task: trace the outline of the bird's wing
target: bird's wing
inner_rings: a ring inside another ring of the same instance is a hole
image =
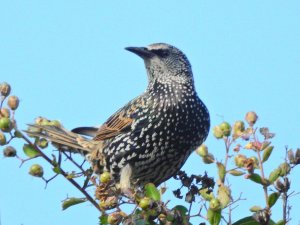
[[[145,104],[144,100],[141,96],[137,98],[128,103],[125,107],[122,108],[109,118],[98,130],[95,137],[92,139],[97,141],[110,139],[125,131],[130,128],[136,117],[136,113],[139,109],[141,107]]]
[[[94,139],[95,140],[99,141],[100,140],[104,140],[112,138],[119,134],[131,125],[133,121],[133,119],[129,118],[124,116],[122,112],[120,112],[111,117],[111,118],[99,128]]]

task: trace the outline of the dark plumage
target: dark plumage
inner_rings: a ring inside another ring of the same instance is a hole
[[[128,187],[130,183],[141,185],[151,182],[157,186],[177,173],[193,150],[205,140],[209,132],[210,122],[209,114],[207,109],[196,93],[191,66],[185,55],[179,49],[167,44],[159,43],[150,45],[145,48],[130,47],[125,49],[138,55],[144,60],[148,77],[148,86],[145,92],[130,102],[110,117],[99,129],[91,128],[77,128],[72,132],[93,136],[93,140],[84,140],[94,146],[92,147],[79,143],[78,138],[74,142],[82,146],[91,156],[92,164],[102,167],[113,175],[116,182],[120,182],[122,187]],[[52,142],[70,146],[62,140],[53,137],[49,138]],[[47,131],[47,135],[51,136],[51,132]],[[71,134],[64,131],[66,136]]]

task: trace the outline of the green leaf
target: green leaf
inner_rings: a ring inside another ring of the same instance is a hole
[[[263,152],[263,157],[262,161],[264,162],[267,161],[270,156],[272,152],[274,147],[272,146],[270,146],[266,148]]]
[[[40,154],[39,153],[34,147],[34,146],[28,144],[24,144],[23,149],[24,152],[26,156],[28,156],[30,158],[36,157]]]
[[[148,223],[143,219],[136,219],[138,220],[134,220],[134,225],[147,225]]]
[[[150,198],[154,200],[155,201],[159,201],[161,198],[160,193],[159,191],[153,183],[148,183],[150,184],[146,184],[145,187],[145,195]]]
[[[239,170],[233,169],[231,170],[229,170],[228,173],[234,176],[240,176],[245,174],[245,172]]]
[[[108,215],[101,215],[99,219],[100,219],[99,223],[100,221],[100,225],[104,225],[108,224]]]
[[[186,225],[190,224],[188,220],[189,219],[187,215],[188,211],[189,210],[185,207],[181,205],[179,205],[175,206],[172,210],[173,212],[175,211],[177,215],[179,213],[181,217],[182,220],[180,224],[182,224]],[[168,221],[172,221],[176,223],[172,223],[172,224],[177,225],[177,224],[174,220],[174,217],[171,215],[167,215],[167,219]]]
[[[59,166],[57,166],[52,169],[55,173],[60,174],[61,174],[61,170]]]
[[[280,220],[275,224],[278,225],[285,225],[285,224],[284,220]]]
[[[272,193],[270,196],[269,194],[268,200],[268,204],[270,208],[274,205],[280,196],[280,193],[279,192],[276,192]]]
[[[178,205],[174,207],[173,210],[175,210],[179,211],[181,215],[186,215],[188,211],[189,210],[185,207],[181,205]]]
[[[213,225],[218,225],[220,223],[221,217],[221,210],[214,211],[210,209],[208,209],[207,213],[207,217],[210,224]]]
[[[73,197],[71,198],[66,199],[68,200],[63,201],[62,205],[62,209],[64,210],[74,205],[82,203],[87,201],[87,199],[83,198],[77,198]]]
[[[142,212],[143,211],[137,208],[134,213],[134,216],[139,217],[141,214]]]
[[[225,174],[226,176],[226,171],[225,167],[222,163],[218,162],[217,161],[218,173],[219,177],[222,182],[224,182]]]
[[[255,182],[263,185],[263,182],[261,176],[255,173],[254,173],[250,175],[249,178],[251,180]]]
[[[213,192],[209,192],[209,189],[207,188],[203,188],[205,189],[201,189],[199,192],[202,197],[207,201],[209,201],[214,198],[214,196]]]
[[[269,180],[272,184],[273,183],[277,180],[281,173],[281,169],[279,166],[278,168],[272,171],[269,176]]]
[[[286,162],[285,162],[281,164],[280,165],[279,167],[281,168],[281,172],[280,176],[283,176],[281,177],[285,176],[290,173],[291,168],[289,164]]]
[[[251,212],[257,212],[263,209],[259,206],[252,206],[250,209]]]
[[[226,186],[225,185],[221,185],[218,190],[218,200],[220,201],[222,209],[226,207],[227,207],[231,200],[231,193],[230,189]]]
[[[23,136],[22,132],[21,132],[17,130],[16,131],[15,129],[14,136],[18,138],[22,138]]]
[[[241,219],[231,225],[260,225],[260,223],[258,223],[258,222],[254,220],[252,216],[248,216],[250,217],[246,217],[242,219]]]
[[[262,225],[259,223],[255,220],[254,219],[252,216],[248,216],[250,217],[246,217],[237,221],[231,225]],[[270,220],[268,224],[269,225],[275,225],[275,222],[272,220]]]
[[[271,143],[272,142],[265,141],[262,143],[261,150],[265,150]]]

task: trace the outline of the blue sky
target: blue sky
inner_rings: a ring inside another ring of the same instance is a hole
[[[21,97],[21,103],[17,113],[18,125],[23,128],[36,117],[41,116],[61,120],[66,127],[71,128],[82,125],[97,125],[103,122],[120,107],[145,89],[147,80],[143,63],[139,58],[123,49],[128,46],[143,46],[157,42],[164,42],[172,44],[184,51],[192,64],[198,93],[209,109],[213,126],[225,120],[231,122],[238,119],[242,119],[247,111],[254,110],[259,114],[261,126],[269,126],[272,131],[276,133],[275,148],[267,172],[283,160],[285,144],[294,149],[299,147],[300,119],[299,89],[300,77],[300,1],[266,1],[250,0],[240,1],[202,1],[192,0],[187,3],[168,0],[162,1],[66,1],[0,1],[0,81],[8,81],[13,86],[13,93]],[[26,164],[20,170],[18,161],[9,159],[0,159],[0,209],[2,225],[19,224],[27,225],[44,224],[70,225],[97,224],[98,212],[88,204],[75,207],[61,212],[60,203],[66,196],[79,195],[74,188],[62,179],[52,182],[46,190],[40,180],[27,175],[27,170],[31,163]],[[263,194],[257,186],[244,181],[242,187],[239,179],[231,179],[236,195],[242,191],[249,202],[240,202],[236,219],[249,214],[248,207],[262,203]],[[204,165],[194,153],[184,167],[188,172],[201,173],[206,170],[212,175],[217,174],[214,166]],[[220,159],[224,153],[222,145],[210,135],[207,141],[211,151]],[[300,221],[297,206],[299,202],[299,196],[295,196],[292,200],[294,207],[292,211],[293,224]],[[299,191],[299,167],[293,173],[292,189]],[[273,213],[275,219],[279,219],[281,214],[278,207]],[[171,180],[167,185],[172,188],[174,184]]]

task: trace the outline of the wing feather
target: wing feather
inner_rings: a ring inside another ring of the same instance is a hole
[[[145,106],[145,101],[144,96],[140,96],[130,102],[124,107],[118,111],[107,120],[98,130],[93,140],[99,141],[100,140],[105,140],[113,138],[119,134],[127,131],[135,120],[138,112]]]

